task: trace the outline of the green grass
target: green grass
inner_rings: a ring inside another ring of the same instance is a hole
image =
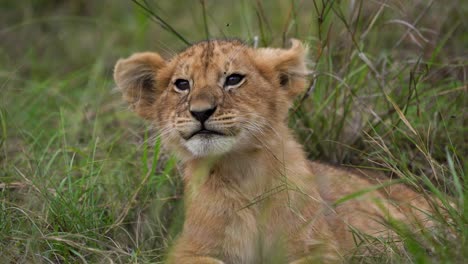
[[[467,143],[466,101],[467,21],[468,4],[463,1],[231,1],[221,4],[215,1],[138,1],[147,11],[131,1],[38,1],[9,1],[0,10],[0,236],[1,263],[147,263],[160,262],[183,223],[181,180],[176,160],[161,149],[150,128],[129,111],[113,87],[112,68],[116,60],[137,51],[156,50],[169,57],[185,47],[187,42],[195,42],[208,38],[240,38],[251,44],[257,36],[259,45],[287,46],[287,38],[296,37],[310,44],[312,74],[309,93],[297,101],[290,122],[311,158],[348,166],[371,167],[387,172],[389,177],[402,179],[416,189],[435,198],[436,214],[429,216],[436,224],[435,228],[416,233],[400,223],[385,222],[403,238],[404,249],[389,241],[380,241],[355,232],[356,242],[372,252],[373,256],[350,255],[349,261],[359,263],[461,263],[468,258]]]

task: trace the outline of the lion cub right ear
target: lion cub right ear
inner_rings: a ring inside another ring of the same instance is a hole
[[[158,71],[166,65],[166,62],[159,54],[150,52],[145,52],[141,53],[137,53],[126,59],[121,59],[117,61],[114,70],[114,79],[118,87],[121,91],[125,100],[129,103],[132,109],[141,116],[146,119],[152,119],[152,114],[151,107],[159,94],[156,84]]]
[[[292,100],[301,93],[305,91],[306,87],[307,76],[309,72],[306,65],[306,61],[308,56],[308,46],[296,39],[291,39],[291,46],[289,49],[269,48],[260,48],[256,49],[257,59],[261,64],[266,65],[263,69],[272,67],[273,71],[272,79],[274,78],[282,89],[287,92],[287,93]]]

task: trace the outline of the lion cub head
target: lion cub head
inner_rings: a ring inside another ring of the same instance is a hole
[[[211,40],[193,45],[171,59],[166,60],[156,53],[149,52],[137,53],[126,59],[119,60],[115,67],[114,78],[125,99],[138,115],[151,121],[159,131],[163,144],[186,158],[222,155],[227,152],[246,151],[261,147],[261,141],[275,136],[278,126],[284,126],[288,110],[295,96],[302,92],[305,87],[307,69],[305,65],[306,49],[298,40],[292,40],[292,46],[288,49],[260,48],[254,49],[238,41]]]

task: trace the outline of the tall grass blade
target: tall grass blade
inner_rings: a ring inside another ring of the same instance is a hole
[[[337,206],[346,202],[350,200],[355,199],[366,194],[392,185],[406,182],[406,180],[404,179],[394,179],[396,180],[392,180],[367,188],[361,190],[342,197],[336,200],[332,205]]]
[[[207,21],[206,6],[206,1],[204,0],[200,0],[200,3],[202,7],[202,14],[204,26],[205,36],[206,40],[209,40],[210,38],[209,28],[208,25]]]
[[[153,21],[154,21],[160,25],[166,30],[174,35],[188,46],[192,44],[186,39],[168,23],[158,15],[154,12],[147,6],[145,1],[142,2],[145,4],[140,3],[140,1],[136,0],[132,0],[132,2],[133,2],[141,8],[148,14],[149,14]]]

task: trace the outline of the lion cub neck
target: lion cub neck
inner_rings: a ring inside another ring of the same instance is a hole
[[[221,156],[213,157],[204,157],[187,160],[185,164],[184,180],[186,185],[194,191],[198,188],[202,186],[209,188],[213,191],[218,191],[231,190],[235,187],[235,190],[242,191],[243,195],[251,195],[255,196],[267,191],[284,179],[294,180],[294,178],[311,174],[308,170],[308,162],[301,146],[296,141],[287,127],[285,126],[276,129],[282,134],[281,138],[275,136],[270,139],[266,139],[262,140],[262,145],[256,146],[251,149],[238,152],[234,151]]]

